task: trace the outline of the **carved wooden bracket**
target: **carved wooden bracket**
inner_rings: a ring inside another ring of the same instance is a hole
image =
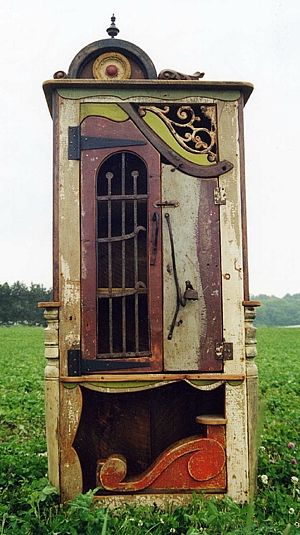
[[[139,476],[131,477],[126,480],[127,470],[127,463],[125,457],[119,454],[113,454],[106,459],[98,461],[97,468],[97,484],[106,490],[113,491],[133,492],[148,489],[162,490],[164,489],[185,490],[208,489],[206,488],[224,489],[226,485],[226,474],[225,465],[226,459],[224,446],[225,438],[225,425],[209,426],[208,437],[192,437],[179,441],[163,452],[149,469]],[[218,439],[213,438],[214,434]]]
[[[154,132],[143,120],[132,105],[128,103],[118,103],[119,107],[123,109],[153,146],[177,169],[188,175],[189,175],[204,179],[208,178],[217,177],[224,174],[233,169],[233,164],[227,160],[223,160],[213,165],[198,165],[187,160],[178,154],[161,139]]]
[[[192,75],[186,74],[170,69],[163,69],[158,75],[158,79],[165,80],[197,80],[204,77],[205,73],[203,72],[197,71],[193,74]]]

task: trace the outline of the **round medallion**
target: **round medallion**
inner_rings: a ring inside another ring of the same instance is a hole
[[[95,61],[93,65],[93,75],[95,79],[102,80],[118,80],[129,79],[131,75],[131,67],[129,62],[127,58],[123,55],[119,53],[115,52],[106,52],[108,53],[101,54]]]

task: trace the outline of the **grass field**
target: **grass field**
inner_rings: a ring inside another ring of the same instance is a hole
[[[258,329],[260,382],[261,400],[260,419],[261,425],[259,451],[258,489],[256,501],[248,506],[238,506],[230,500],[206,500],[198,496],[186,507],[162,512],[154,508],[125,508],[112,512],[93,508],[92,493],[80,496],[71,503],[61,507],[54,489],[48,483],[46,475],[47,466],[44,426],[43,389],[43,333],[40,327],[0,327],[0,367],[1,371],[0,392],[1,401],[0,416],[0,535],[38,535],[51,534],[55,535],[158,534],[196,535],[200,534],[278,534],[291,535],[300,533],[300,477],[299,472],[300,454],[300,329],[262,328]]]

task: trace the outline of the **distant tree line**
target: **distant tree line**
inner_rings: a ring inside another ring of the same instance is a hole
[[[287,294],[282,298],[262,294],[251,297],[255,300],[261,301],[262,306],[257,309],[257,316],[255,321],[256,325],[275,326],[287,326],[300,325],[300,293],[291,295]]]
[[[42,285],[33,283],[28,287],[23,283],[18,281],[10,285],[8,283],[0,284],[0,324],[25,323],[31,324],[44,324],[43,315],[43,310],[37,308],[37,303],[41,301],[48,301],[52,299],[52,290],[46,288]],[[260,295],[252,296],[252,299],[261,301],[262,306],[257,309],[256,325],[277,326],[300,325],[300,293],[292,295],[288,294],[281,298],[262,294]]]
[[[52,297],[52,289],[46,289],[43,285],[30,283],[32,284],[28,287],[23,283],[18,281],[10,285],[8,283],[0,284],[0,324],[27,323],[31,325],[44,323],[43,316],[43,310],[37,308],[37,303],[41,301],[49,301]]]

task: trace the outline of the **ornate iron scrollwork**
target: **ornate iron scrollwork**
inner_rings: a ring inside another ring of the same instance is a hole
[[[179,144],[187,151],[198,154],[206,154],[209,162],[215,162],[217,158],[217,139],[216,116],[216,110],[215,105],[196,105],[192,106],[188,105],[174,105],[170,106],[166,105],[162,107],[151,105],[139,106],[139,114],[143,117],[148,111],[153,113],[159,117],[166,125]]]

